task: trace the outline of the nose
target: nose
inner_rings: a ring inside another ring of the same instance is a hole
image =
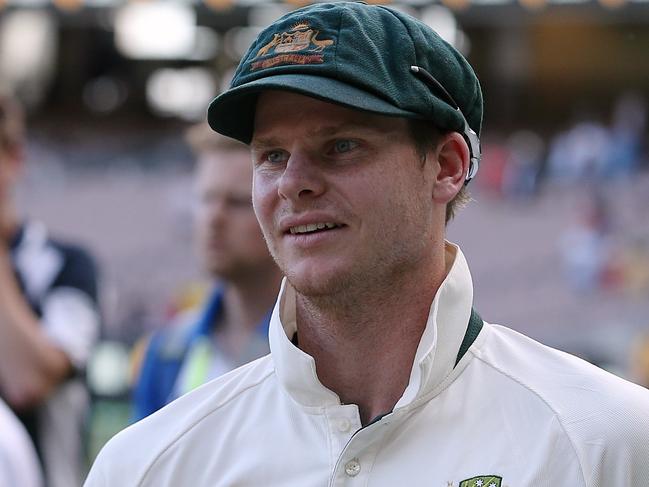
[[[285,168],[279,181],[278,189],[279,195],[283,198],[297,202],[315,198],[324,193],[326,186],[326,181],[321,169],[316,160],[304,152],[299,151],[291,154],[286,164]]]

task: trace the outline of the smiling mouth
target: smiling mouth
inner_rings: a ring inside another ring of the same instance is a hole
[[[316,223],[291,227],[289,229],[289,233],[293,235],[311,234],[315,233],[328,231],[334,229],[344,227],[340,224],[325,222],[320,223]]]

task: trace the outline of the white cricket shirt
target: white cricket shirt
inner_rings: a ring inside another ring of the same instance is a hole
[[[0,486],[5,487],[17,486],[24,487],[43,487],[42,473],[34,446],[27,432],[22,424],[2,399],[0,399]]]
[[[426,329],[419,345],[407,388],[392,412],[362,429],[356,405],[341,405],[337,395],[323,386],[317,378],[314,360],[291,343],[295,328],[295,293],[285,281],[271,320],[270,335],[271,354],[223,376],[186,395],[114,437],[101,452],[87,480],[86,487],[113,486],[189,487],[248,486],[323,487],[327,486],[536,487],[633,487],[649,484],[649,391],[620,379],[577,358],[542,345],[507,328],[485,323],[477,339],[455,367],[455,360],[468,324],[472,301],[472,282],[465,259],[457,247],[448,245],[448,251],[455,256],[454,263],[431,306]]]

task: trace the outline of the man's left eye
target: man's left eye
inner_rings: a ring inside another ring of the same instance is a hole
[[[358,144],[351,140],[344,139],[340,140],[337,140],[334,144],[333,148],[335,153],[343,153],[348,152],[356,147]]]

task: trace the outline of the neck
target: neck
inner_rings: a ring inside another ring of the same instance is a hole
[[[352,403],[358,405],[362,423],[366,424],[376,417],[391,411],[407,387],[415,355],[423,332],[426,326],[432,301],[446,274],[443,247],[438,258],[430,265],[421,267],[390,279],[372,279],[371,281],[389,284],[376,286],[369,292],[365,290],[358,293],[347,291],[344,296],[320,298],[312,298],[297,294],[296,315],[300,348],[313,357],[316,363],[318,377],[325,386],[337,393],[343,403]]]
[[[224,295],[224,302],[221,330],[227,334],[247,334],[254,331],[275,302],[281,278],[279,271],[273,269],[266,272],[261,271],[248,278],[240,278],[229,280],[226,285]]]

